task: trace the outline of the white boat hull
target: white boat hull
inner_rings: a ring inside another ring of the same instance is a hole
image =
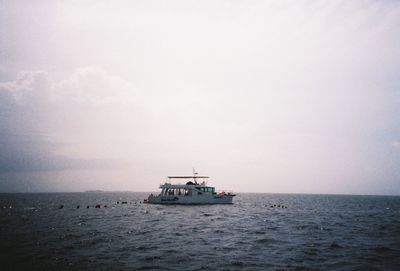
[[[147,203],[158,204],[179,204],[183,205],[204,204],[232,204],[233,195],[228,195],[226,194],[224,195],[206,194],[204,195],[189,196],[179,195],[157,195],[159,196],[150,195],[148,198]]]

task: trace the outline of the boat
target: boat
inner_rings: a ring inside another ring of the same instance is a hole
[[[232,201],[235,194],[223,191],[218,193],[216,192],[215,187],[208,186],[204,180],[210,178],[207,176],[199,176],[194,172],[193,176],[168,176],[168,181],[161,185],[160,186],[161,191],[159,195],[149,195],[147,199],[144,200],[144,203],[157,204],[178,204],[182,205],[205,204],[232,204]],[[184,184],[172,184],[171,181],[176,179],[183,180],[190,179]],[[203,179],[202,183],[197,183],[199,179]]]

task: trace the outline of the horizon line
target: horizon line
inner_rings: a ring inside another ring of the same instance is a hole
[[[97,190],[74,191],[16,191],[10,192],[4,191],[0,191],[0,194],[51,194],[72,193],[153,193],[157,191],[144,191],[122,190],[107,190],[95,189]],[[235,192],[235,194],[279,194],[286,195],[290,194],[297,195],[327,195],[348,196],[400,196],[400,194],[363,194],[341,193],[324,193],[302,192]]]

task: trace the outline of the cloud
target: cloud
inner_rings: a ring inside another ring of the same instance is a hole
[[[15,80],[0,83],[0,173],[21,172],[38,172],[89,169],[96,168],[107,168],[116,164],[106,158],[74,155],[62,151],[63,147],[69,139],[61,136],[65,133],[74,133],[79,135],[80,131],[72,128],[79,122],[79,117],[85,119],[91,114],[99,110],[98,106],[132,104],[135,89],[131,83],[116,76],[110,75],[102,69],[93,67],[78,68],[69,78],[55,83],[46,71],[23,71],[17,74]],[[95,119],[90,115],[89,120]]]
[[[17,75],[15,80],[7,82],[0,83],[0,111],[1,139],[8,138],[16,138],[22,136],[37,134],[38,132],[37,122],[41,122],[46,105],[48,102],[49,84],[47,74],[43,72],[31,71],[23,71]]]
[[[43,98],[48,98],[48,93],[49,87],[48,76],[46,72],[40,71],[23,71],[19,73],[14,81],[0,83],[0,92],[6,95],[9,94],[14,98],[15,102],[20,103],[32,103],[36,101],[43,101]]]
[[[0,134],[0,172],[18,172],[48,170],[53,168],[58,169],[64,164],[51,154],[52,143],[42,136],[43,132],[40,127],[45,120],[45,115],[49,99],[49,85],[48,76],[45,72],[37,71],[23,71],[17,75],[15,80],[7,82],[0,83],[0,125],[1,129]]]
[[[16,139],[2,139],[2,145],[0,148],[0,173],[13,173],[36,172],[60,171],[71,170],[110,168],[112,161],[87,159],[78,159],[68,156],[55,154],[58,144],[38,138],[30,137],[23,138],[19,137]]]
[[[337,1],[331,4],[319,2],[262,1],[237,3],[230,1],[200,1],[195,6],[187,1],[173,1],[167,6],[154,7],[151,2],[129,1],[110,6],[99,1],[79,3],[38,1],[38,5],[23,5],[14,1],[8,1],[0,11],[0,25],[4,25],[0,45],[1,57],[0,82],[0,131],[3,171],[58,172],[67,179],[66,172],[74,170],[82,176],[84,169],[97,167],[95,161],[129,161],[131,168],[108,175],[114,180],[128,179],[114,186],[153,188],[160,176],[155,176],[153,184],[143,181],[131,182],[135,173],[142,181],[161,168],[168,172],[176,172],[199,165],[216,177],[224,178],[243,191],[249,189],[286,192],[310,192],[379,191],[378,186],[389,188],[391,179],[398,180],[399,157],[396,150],[388,156],[391,140],[399,135],[399,72],[400,55],[398,51],[400,7],[397,1]],[[103,170],[96,181],[106,183]],[[43,70],[19,72],[24,69],[39,69]]]

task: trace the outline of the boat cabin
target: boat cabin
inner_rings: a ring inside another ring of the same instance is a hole
[[[209,178],[206,176],[199,176],[194,172],[194,176],[169,176],[167,182],[161,185],[160,184],[161,193],[156,196],[152,194],[144,201],[145,203],[164,204],[232,204],[232,199],[235,195],[234,194],[222,192],[217,194],[214,187],[208,186],[204,180],[200,183],[197,182],[198,178],[203,179]],[[185,184],[171,184],[170,179],[193,179],[191,180],[187,180]]]
[[[215,189],[214,187],[200,187],[196,186],[190,187],[182,187],[179,185],[172,185],[166,186],[168,185],[162,185],[161,190],[162,188],[160,195],[171,196],[178,195],[189,196],[196,195],[200,195],[203,193],[216,194]]]
[[[160,186],[161,190],[160,196],[172,196],[176,195],[183,196],[189,196],[205,194],[216,194],[214,187],[206,186],[204,180],[201,184],[197,183],[197,179],[200,178],[204,179],[209,177],[206,176],[169,176],[168,179],[182,179],[193,178],[193,182],[189,181],[185,184],[178,184],[174,185],[169,183],[165,183],[165,184]]]

